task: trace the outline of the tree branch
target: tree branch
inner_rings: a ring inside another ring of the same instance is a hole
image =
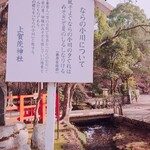
[[[128,31],[133,29],[141,27],[139,28],[141,28],[146,32],[150,33],[150,31],[148,31],[143,27],[150,27],[150,25],[140,24],[141,25],[137,25],[132,27],[126,28],[122,28],[124,29],[119,28],[112,37],[109,38],[102,41],[99,45],[94,48],[95,51],[96,49],[101,47],[111,42],[116,38],[122,34],[122,32]]]

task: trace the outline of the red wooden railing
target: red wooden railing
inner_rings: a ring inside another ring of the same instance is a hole
[[[34,97],[38,95],[33,94],[35,95],[28,95],[12,96],[8,96],[7,99],[12,99],[18,101],[18,105],[17,106],[15,105],[6,107],[6,122],[14,122],[18,121],[25,122],[29,122],[33,121],[35,112],[36,105],[31,103],[32,104],[28,105],[24,104],[28,101],[28,102],[33,100]],[[39,122],[41,123],[45,123],[46,121],[46,110],[47,102],[46,104],[47,94],[43,94],[42,97],[40,104],[39,111]]]

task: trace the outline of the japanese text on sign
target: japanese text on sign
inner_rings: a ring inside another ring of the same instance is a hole
[[[94,12],[94,1],[92,0],[35,0],[28,1],[26,0],[9,0],[8,28],[7,64],[6,81],[43,82],[93,82],[93,52]]]
[[[23,62],[23,58],[24,46],[23,40],[24,32],[22,27],[20,26],[19,25],[19,30],[17,32],[17,39],[18,37],[17,46],[17,59],[16,57],[17,62]]]

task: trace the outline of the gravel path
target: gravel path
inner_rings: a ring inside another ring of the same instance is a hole
[[[130,104],[123,106],[123,116],[128,118],[137,120],[142,121],[149,123],[150,123],[150,95],[140,95],[137,102],[134,101],[132,104]]]

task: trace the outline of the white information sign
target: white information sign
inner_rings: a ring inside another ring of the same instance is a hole
[[[9,0],[8,30],[7,62],[6,77],[6,81],[23,82],[89,82],[93,82],[93,51],[94,11],[94,0]]]

